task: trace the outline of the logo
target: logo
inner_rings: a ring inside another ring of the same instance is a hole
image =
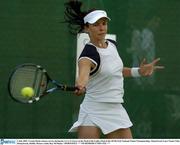
[[[12,139],[1,139],[0,141],[0,145],[7,145],[12,144],[16,144],[16,140]]]

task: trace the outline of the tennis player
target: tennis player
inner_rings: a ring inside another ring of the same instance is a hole
[[[130,128],[133,125],[125,109],[122,105],[124,101],[123,99],[124,93],[123,83],[124,77],[132,77],[149,76],[153,73],[155,69],[160,69],[164,67],[160,66],[156,66],[157,62],[161,59],[155,59],[152,63],[146,64],[144,59],[139,68],[132,68],[124,67],[121,59],[118,53],[117,49],[117,45],[115,41],[111,40],[106,40],[105,37],[107,33],[108,27],[108,23],[110,19],[107,14],[104,10],[91,10],[87,12],[81,11],[81,7],[82,3],[78,1],[70,1],[64,5],[66,6],[65,14],[65,21],[67,22],[71,32],[76,34],[82,32],[87,32],[90,38],[90,42],[86,44],[79,58],[78,63],[79,71],[79,75],[76,82],[76,86],[79,88],[75,92],[76,95],[81,95],[85,93],[84,99],[80,106],[80,109],[78,119],[69,131],[70,132],[78,132],[78,138],[100,138],[101,132],[108,138],[132,138],[132,134]]]

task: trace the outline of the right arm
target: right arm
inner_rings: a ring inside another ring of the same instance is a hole
[[[78,88],[75,92],[75,94],[79,96],[80,95],[84,94],[86,90],[86,86],[88,82],[91,68],[94,68],[95,66],[94,62],[93,64],[89,59],[84,58],[80,60],[79,59],[78,66],[79,70],[78,75],[78,77],[76,81],[76,87]]]

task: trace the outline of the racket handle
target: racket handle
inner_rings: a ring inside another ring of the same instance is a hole
[[[74,86],[70,86],[64,85],[58,83],[54,80],[52,80],[52,84],[53,82],[57,87],[58,88],[61,90],[66,91],[75,91],[77,88],[78,90],[78,88]]]
[[[74,91],[79,88],[72,86],[68,86],[64,85],[63,88],[64,91]]]

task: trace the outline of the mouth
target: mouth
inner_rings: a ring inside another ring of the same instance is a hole
[[[102,35],[107,35],[104,33],[99,33],[101,34],[97,34],[101,36]]]

